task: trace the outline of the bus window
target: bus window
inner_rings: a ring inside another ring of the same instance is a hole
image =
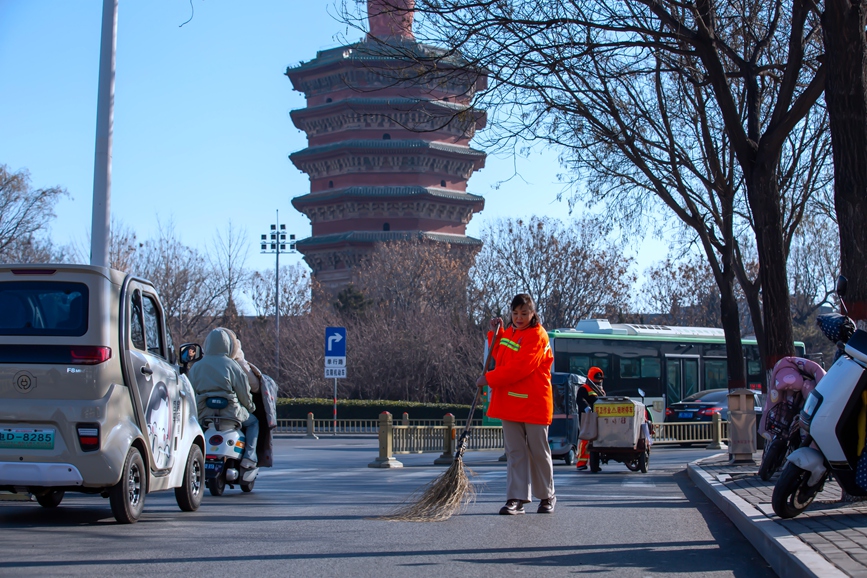
[[[661,362],[659,358],[651,357],[643,357],[641,360],[641,377],[646,378],[661,378]]]
[[[728,388],[727,371],[727,360],[713,360],[707,359],[704,363],[704,389]]]
[[[636,379],[640,377],[641,368],[639,359],[620,358],[620,378],[625,379]]]
[[[628,358],[620,357],[620,378],[625,379],[652,378],[659,378],[661,375],[661,363],[659,358],[652,357],[632,358]]]
[[[569,373],[574,373],[579,375],[586,376],[590,367],[599,367],[607,375],[611,374],[609,370],[610,366],[608,356],[569,355]]]

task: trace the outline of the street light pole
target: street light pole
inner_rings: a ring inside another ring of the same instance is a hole
[[[279,310],[280,292],[280,280],[279,257],[281,252],[286,253],[295,253],[295,234],[290,234],[287,242],[285,224],[279,223],[279,209],[276,213],[277,218],[275,223],[270,225],[270,232],[261,235],[261,254],[267,254],[274,253],[276,258],[275,279],[275,352],[276,376],[275,380],[279,385],[280,377],[280,335],[279,324],[280,314]]]
[[[90,264],[109,268],[111,162],[111,156],[113,125],[113,107],[115,80],[115,56],[118,0],[103,0],[99,69],[93,189],[92,214],[91,247]]]

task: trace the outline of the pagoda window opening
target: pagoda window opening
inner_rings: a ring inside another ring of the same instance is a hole
[[[446,182],[445,180],[441,180],[441,184],[440,182],[441,187],[446,187]]]
[[[332,102],[332,98],[328,97],[325,102],[327,103],[331,103]]]
[[[328,182],[328,187],[331,188],[333,188],[334,184],[333,180]]]
[[[390,231],[390,224],[387,222],[383,224],[383,231]]]
[[[391,135],[388,133],[384,133],[382,137],[382,140],[391,140]]]

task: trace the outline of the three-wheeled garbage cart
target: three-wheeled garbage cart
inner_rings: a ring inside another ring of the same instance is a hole
[[[645,405],[628,397],[601,397],[595,402],[594,411],[597,415],[598,437],[589,444],[589,467],[591,472],[600,472],[600,464],[606,464],[610,461],[622,462],[630,470],[646,473],[648,469],[651,441],[649,425],[646,421]]]

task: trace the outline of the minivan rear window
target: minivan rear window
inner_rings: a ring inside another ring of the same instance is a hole
[[[82,336],[88,331],[88,286],[82,283],[45,281],[16,281],[0,283],[0,335],[11,336]]]

